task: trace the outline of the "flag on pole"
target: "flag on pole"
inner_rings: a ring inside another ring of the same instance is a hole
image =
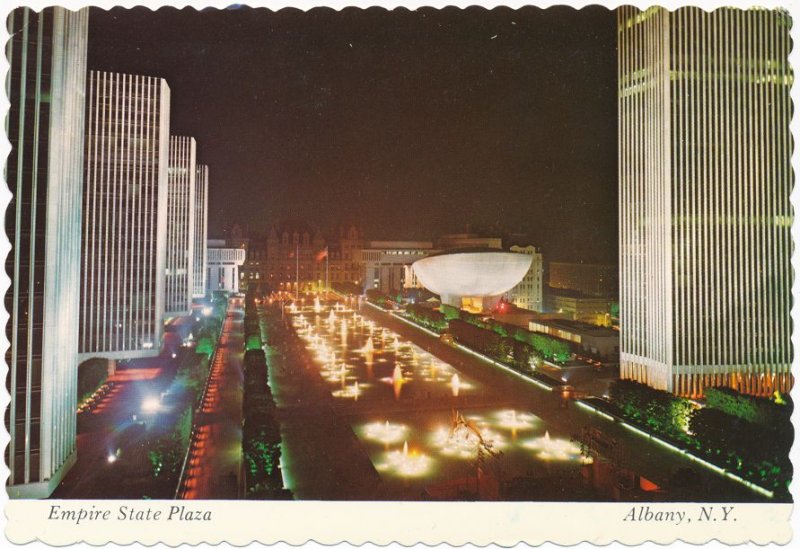
[[[326,246],[325,248],[316,254],[315,259],[318,262],[328,257],[328,247]]]

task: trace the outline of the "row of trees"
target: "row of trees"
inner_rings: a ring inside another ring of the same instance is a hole
[[[392,309],[392,297],[376,289],[366,289],[366,300],[382,308],[387,309]]]
[[[409,304],[406,308],[405,314],[416,323],[440,334],[448,328],[448,320],[443,313],[431,307],[419,304]]]
[[[151,442],[148,456],[154,476],[170,483],[177,483],[183,461],[190,443],[196,410],[201,403],[204,387],[208,379],[212,355],[217,344],[227,310],[227,298],[223,296],[215,296],[212,301],[212,311],[210,315],[200,317],[200,321],[193,324],[191,332],[196,343],[195,347],[181,347],[178,351],[176,372],[170,390],[170,407],[174,409],[170,416],[174,421],[166,426],[163,434]]]
[[[253,297],[248,294],[245,305],[245,325],[246,347],[244,363],[242,450],[245,467],[246,498],[251,499],[291,499],[291,492],[283,488],[283,481],[280,468],[281,444],[280,425],[276,418],[276,406],[268,382],[268,369],[265,352],[262,347],[260,322]]]
[[[280,425],[275,417],[276,407],[271,391],[267,382],[267,369],[265,353],[258,348],[245,351],[244,365],[243,421],[242,442],[243,459],[245,463],[246,497],[252,499],[286,499],[280,467],[281,445]]]
[[[701,408],[689,400],[630,380],[617,380],[611,385],[610,398],[617,414],[629,421],[707,460],[763,487],[781,493],[786,491],[792,475],[792,466],[788,455],[793,439],[793,429],[790,420],[792,405],[788,396],[783,395],[779,403],[769,399],[743,395],[726,387],[705,389],[706,405]]]
[[[532,332],[525,328],[491,319],[486,320],[481,316],[442,303],[438,310],[422,304],[414,304],[406,307],[406,315],[416,323],[439,333],[449,330],[460,343],[492,358],[524,371],[530,370],[532,366],[545,359],[563,362],[569,359],[572,355],[568,342],[543,334]],[[469,330],[473,327],[481,332]]]
[[[254,350],[261,349],[263,344],[261,333],[260,324],[255,297],[249,293],[246,298],[245,303],[244,331],[245,341],[245,350]]]
[[[441,304],[440,309],[443,316],[449,321],[460,320],[480,328],[490,330],[504,337],[526,344],[532,348],[530,354],[538,359],[545,359],[561,362],[569,360],[572,354],[569,343],[557,338],[544,334],[533,332],[523,327],[502,322],[492,318],[486,319],[480,315],[468,312],[449,305]]]

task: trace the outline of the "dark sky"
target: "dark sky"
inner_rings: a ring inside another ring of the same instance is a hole
[[[267,10],[203,11],[171,9],[93,10],[90,21],[89,68],[165,77],[171,89],[171,134],[195,136],[198,143],[198,161],[210,165],[209,227],[213,235],[236,221],[260,231],[279,218],[302,218],[327,228],[340,221],[357,220],[363,227],[367,239],[433,238],[442,233],[462,231],[468,222],[475,228],[498,225],[505,230],[528,232],[550,260],[616,261],[617,200],[616,181],[616,32],[613,12],[597,7],[577,11],[569,8],[402,10]]]

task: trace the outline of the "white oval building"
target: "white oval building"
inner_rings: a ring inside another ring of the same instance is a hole
[[[428,256],[413,263],[412,267],[418,279],[426,289],[440,296],[442,303],[461,308],[476,309],[487,309],[499,300],[500,296],[514,287],[523,279],[531,265],[532,257],[526,254],[509,252],[496,249],[477,248],[479,249],[458,249]]]

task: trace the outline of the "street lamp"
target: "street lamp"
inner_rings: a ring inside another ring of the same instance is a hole
[[[159,411],[161,407],[161,404],[159,399],[155,397],[147,397],[143,402],[140,410],[144,413],[155,413]]]

